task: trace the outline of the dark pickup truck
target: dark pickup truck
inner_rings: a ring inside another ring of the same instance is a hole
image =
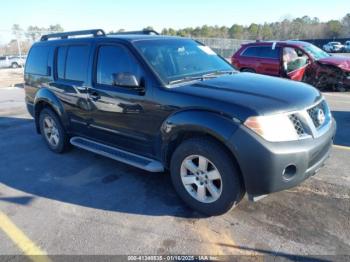
[[[25,87],[27,108],[34,118],[37,132],[41,133],[49,148],[56,153],[62,153],[70,144],[151,172],[170,171],[172,182],[179,196],[192,208],[208,215],[219,215],[236,206],[247,192],[250,199],[256,200],[267,194],[294,187],[317,172],[323,165],[329,154],[336,128],[336,124],[325,100],[319,91],[307,84],[255,74],[236,72],[232,66],[206,46],[190,39],[156,35],[146,31],[108,35],[99,29],[46,35],[31,47],[25,69]]]

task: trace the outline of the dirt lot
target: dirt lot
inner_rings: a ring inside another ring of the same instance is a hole
[[[14,69],[10,68],[12,69],[0,69],[0,88],[3,87],[11,87],[16,86],[20,87],[23,83],[23,68]]]
[[[0,88],[0,254],[14,255],[21,254],[109,254],[201,254],[224,255],[269,255],[275,258],[288,258],[292,255],[297,259],[309,259],[338,260],[333,255],[350,255],[350,109],[350,95],[341,93],[326,94],[338,124],[338,130],[332,155],[327,164],[318,174],[293,189],[273,194],[257,203],[251,203],[246,199],[235,209],[220,217],[204,218],[189,209],[182,203],[173,190],[168,174],[152,174],[82,150],[76,149],[62,155],[55,154],[48,150],[40,136],[35,133],[33,121],[26,111],[24,104],[24,93],[22,88]],[[329,254],[333,257],[322,257]]]

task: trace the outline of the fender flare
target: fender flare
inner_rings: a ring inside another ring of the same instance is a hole
[[[34,115],[36,127],[37,130],[40,134],[39,119],[39,113],[41,109],[43,104],[48,105],[59,117],[64,127],[67,129],[69,125],[69,122],[68,117],[61,102],[53,92],[47,88],[43,87],[45,88],[40,88],[37,92],[34,101]]]
[[[187,110],[183,111],[177,112],[168,117],[163,123],[161,127],[160,149],[162,162],[167,166],[167,162],[168,151],[170,143],[180,135],[184,133],[189,133],[193,132],[206,134],[211,136],[227,146],[233,155],[234,154],[232,146],[227,143],[238,128],[240,124],[227,116],[215,112],[203,110]]]

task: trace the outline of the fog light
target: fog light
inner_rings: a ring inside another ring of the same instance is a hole
[[[296,175],[297,169],[295,165],[291,165],[287,166],[283,171],[282,176],[285,180],[290,180]]]

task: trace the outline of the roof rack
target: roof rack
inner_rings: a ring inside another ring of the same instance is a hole
[[[139,34],[144,35],[159,35],[159,33],[158,32],[154,30],[144,29],[145,30],[137,31],[127,31],[112,33],[108,35],[141,35]]]
[[[93,29],[91,30],[87,30],[75,31],[58,33],[43,35],[40,40],[41,41],[46,41],[50,39],[51,38],[55,38],[66,39],[70,36],[90,35],[92,35],[95,37],[101,36],[105,36],[106,35],[104,31],[101,29]]]

